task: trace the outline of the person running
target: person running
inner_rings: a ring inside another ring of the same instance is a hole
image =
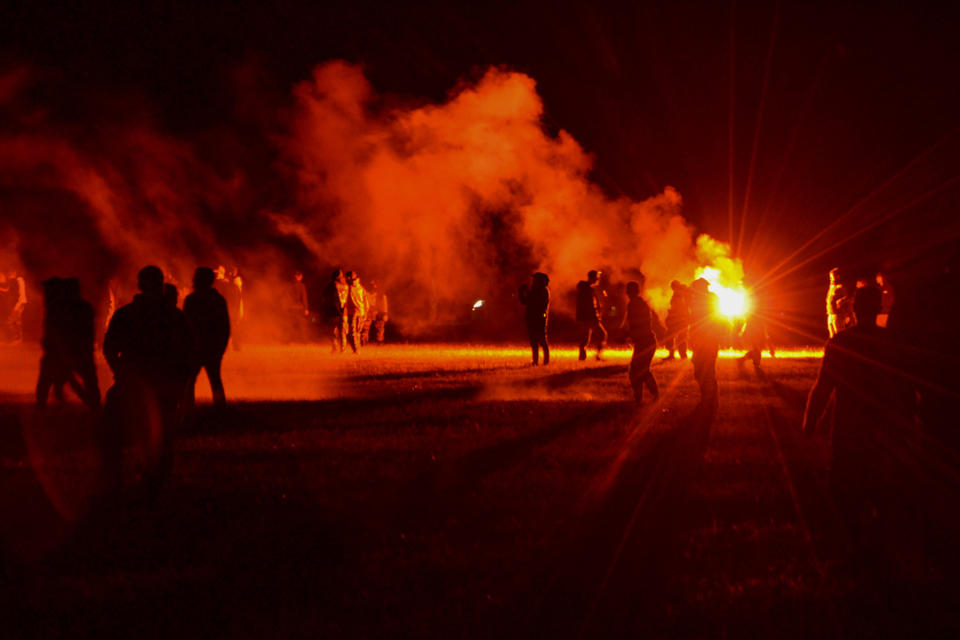
[[[582,337],[579,349],[579,360],[586,360],[587,354],[586,348],[590,345],[592,334],[597,333],[597,346],[596,359],[601,360],[603,350],[606,344],[607,332],[602,323],[602,307],[598,290],[600,273],[594,269],[587,273],[587,280],[579,282],[577,286],[577,303],[576,320],[581,325]]]

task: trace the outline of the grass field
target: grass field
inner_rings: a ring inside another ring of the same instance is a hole
[[[157,502],[87,513],[96,473],[92,429],[75,404],[41,422],[29,404],[39,354],[27,348],[0,350],[0,442],[6,614],[0,627],[14,636],[79,635],[141,637],[606,637],[626,634],[659,637],[837,637],[955,635],[959,630],[951,544],[921,553],[919,563],[848,567],[849,539],[826,490],[827,442],[804,440],[798,432],[803,405],[819,365],[817,351],[797,351],[763,359],[764,376],[728,357],[719,359],[720,410],[712,422],[694,411],[699,396],[688,361],[654,361],[663,399],[637,410],[630,401],[626,350],[609,350],[606,361],[577,362],[574,349],[555,348],[550,366],[531,368],[527,348],[424,345],[371,348],[358,355],[333,356],[320,347],[253,348],[227,354],[224,376],[231,407],[221,416],[204,405],[177,440],[174,474]],[[907,462],[918,469],[943,468],[938,483],[950,497],[954,458],[919,439]],[[952,506],[924,515],[950,532]],[[201,375],[200,398],[210,395]]]

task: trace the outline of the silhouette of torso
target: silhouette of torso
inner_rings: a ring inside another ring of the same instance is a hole
[[[188,295],[184,303],[183,313],[190,327],[197,351],[201,356],[216,355],[222,355],[228,344],[230,333],[230,318],[226,301],[217,290],[211,288],[196,290]]]
[[[691,296],[690,305],[690,319],[689,340],[694,351],[715,352],[719,349],[720,327],[715,318],[719,303],[718,297],[713,293],[708,291],[704,294],[695,294]]]
[[[331,280],[324,288],[324,314],[327,319],[341,317],[344,313],[349,290],[346,284]]]
[[[580,281],[577,286],[577,321],[582,322],[590,322],[599,319],[601,314],[599,298],[597,292],[596,285],[592,285],[586,281]]]
[[[527,294],[525,302],[526,306],[525,317],[527,324],[531,326],[545,326],[547,322],[549,309],[549,290],[545,287],[532,287]]]
[[[186,376],[189,369],[191,346],[186,319],[180,310],[165,303],[162,296],[142,294],[135,296],[133,302],[117,310],[110,322],[104,341],[103,351],[108,363],[118,380],[127,375],[135,375],[147,381],[160,383]]]
[[[654,330],[655,324],[653,318],[653,313],[646,301],[641,297],[637,297],[629,300],[627,307],[627,319],[629,335],[635,345],[648,345],[652,343],[656,343],[656,339]]]

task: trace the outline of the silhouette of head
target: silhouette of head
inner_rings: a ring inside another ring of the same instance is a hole
[[[690,285],[690,290],[698,294],[705,294],[709,289],[709,282],[703,278],[699,278]]]
[[[548,275],[542,272],[538,272],[533,274],[532,279],[532,283],[534,287],[547,287],[549,283],[549,279]]]
[[[677,280],[673,280],[670,285],[672,290],[675,291],[682,290],[684,286],[678,281]]]
[[[856,290],[854,301],[854,310],[857,320],[857,325],[875,325],[877,316],[881,311],[882,295],[879,289],[873,286],[864,286]]]
[[[162,270],[156,266],[150,265],[141,269],[138,275],[138,284],[139,290],[145,294],[152,295],[161,296],[163,292],[163,287],[164,279]]]
[[[215,280],[215,273],[210,267],[198,267],[195,271],[193,278],[193,285],[195,290],[198,290],[211,288]]]
[[[836,284],[840,282],[841,276],[839,268],[834,268],[829,271],[830,284]]]
[[[349,283],[353,283],[359,281],[359,273],[352,271],[346,271],[346,281]]]
[[[343,271],[339,268],[335,268],[332,272],[331,279],[334,281],[341,281],[343,277]]]
[[[52,277],[42,282],[44,300],[47,304],[60,298],[63,290],[62,281],[59,277]]]
[[[224,265],[219,265],[216,270],[216,275],[217,279],[225,279],[226,277],[226,269]]]
[[[299,282],[303,280],[303,273],[299,270],[294,273],[294,277],[295,281]]]
[[[629,281],[626,286],[626,292],[629,298],[635,298],[639,296],[640,292],[640,283],[636,281]]]
[[[599,279],[600,272],[596,270],[590,270],[587,274],[587,281],[591,284],[596,283]]]

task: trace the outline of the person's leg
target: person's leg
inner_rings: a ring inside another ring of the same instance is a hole
[[[220,408],[225,407],[225,392],[221,375],[221,367],[223,354],[215,354],[206,359],[203,365],[207,375],[211,388],[214,406]]]
[[[608,335],[606,330],[601,321],[598,319],[595,326],[599,339],[597,349],[596,357],[598,360],[602,359],[602,353],[606,345]]]
[[[541,346],[543,350],[543,364],[545,365],[549,364],[550,357],[549,346],[547,336],[547,331],[545,326],[543,333],[541,337]]]
[[[35,393],[38,407],[43,409],[46,405],[50,390],[53,385],[53,379],[50,362],[48,356],[44,356],[41,360],[40,369]]]
[[[685,360],[688,358],[687,351],[688,347],[687,332],[686,328],[682,328],[677,335],[677,345],[680,357],[680,358]]]
[[[82,398],[87,407],[93,411],[99,411],[101,407],[101,397],[98,382],[96,368],[92,353],[85,356],[77,368],[77,372],[81,379],[83,384],[83,394]]]
[[[673,328],[668,328],[668,334],[665,340],[664,345],[668,351],[668,355],[666,359],[674,359],[674,350],[676,338]]]
[[[579,360],[586,360],[586,349],[591,340],[593,328],[591,323],[581,323],[582,329],[582,335],[579,347]]]

